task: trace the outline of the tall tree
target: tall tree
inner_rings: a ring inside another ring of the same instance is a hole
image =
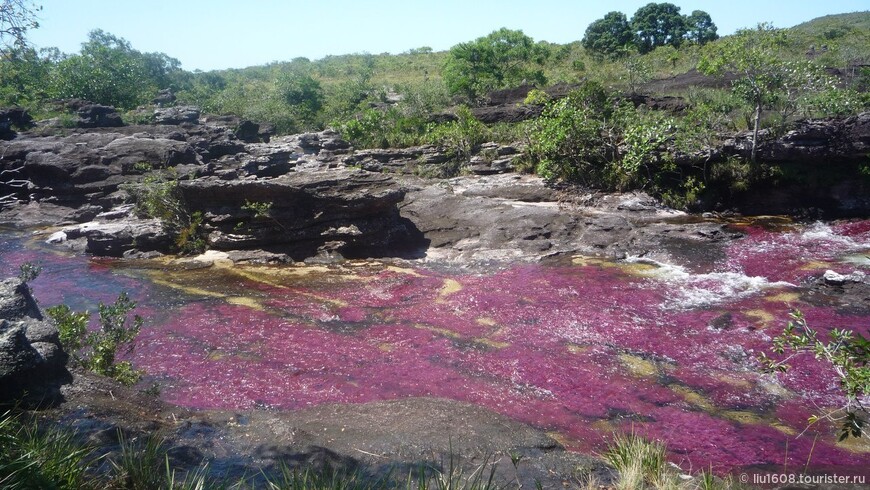
[[[582,43],[583,47],[591,54],[596,57],[618,57],[624,52],[623,48],[634,41],[634,34],[625,14],[615,11],[608,13],[601,19],[595,21],[587,27]]]
[[[637,37],[637,44],[639,52],[643,54],[651,51],[657,47],[668,44],[678,47],[681,43],[686,32],[685,18],[680,13],[680,7],[669,3],[650,3],[637,10],[631,20],[631,25]]]
[[[701,45],[718,39],[717,27],[713,22],[710,16],[706,11],[696,10],[686,17],[685,23],[687,31],[685,35],[687,39]]]
[[[27,0],[0,0],[0,44],[8,46],[18,45],[22,46],[26,45],[26,34],[29,29],[40,27],[35,17],[42,8]]]
[[[765,23],[754,29],[743,29],[724,39],[706,46],[698,65],[699,71],[709,75],[722,75],[728,71],[739,76],[732,86],[735,93],[754,107],[751,160],[757,162],[758,136],[762,110],[766,107],[778,109],[784,120],[788,114],[796,110],[800,98],[808,93],[822,91],[831,84],[821,71],[807,62],[794,62],[786,61],[781,51],[788,44],[787,31],[776,29]]]
[[[52,92],[55,97],[66,98],[76,97],[125,109],[130,109],[148,101],[155,95],[158,89],[167,88],[170,73],[180,70],[180,62],[161,53],[142,53],[132,48],[128,41],[101,30],[90,31],[88,41],[83,43],[80,54],[69,56],[58,62],[52,74]]]
[[[453,94],[463,94],[471,100],[476,100],[489,91],[518,85],[524,82],[545,83],[545,78],[540,67],[549,55],[549,50],[544,46],[535,43],[533,39],[521,31],[502,28],[474,41],[459,44],[451,47],[443,72],[444,79],[449,91]]]

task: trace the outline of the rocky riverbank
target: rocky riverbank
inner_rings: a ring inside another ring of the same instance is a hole
[[[230,129],[223,120],[203,117],[194,107],[158,109],[153,126],[118,126],[107,110],[83,105],[79,130],[43,124],[0,143],[0,222],[17,226],[63,226],[51,240],[94,255],[138,256],[177,252],[178,223],[167,223],[135,215],[135,190],[171,184],[189,213],[200,213],[194,226],[188,217],[189,234],[198,233],[207,249],[261,251],[272,260],[301,260],[314,257],[443,257],[461,260],[536,260],[549,255],[578,252],[615,256],[642,255],[660,249],[663,241],[721,240],[729,236],[720,226],[697,220],[686,220],[642,193],[608,195],[585,189],[551,185],[537,177],[511,173],[523,151],[515,146],[491,144],[481,146],[475,156],[461,164],[465,175],[450,179],[427,179],[451,158],[443,149],[429,146],[389,150],[355,150],[331,131],[274,138],[260,134],[255,124],[237,124],[243,131]],[[870,147],[870,112],[856,117],[827,121],[806,121],[780,138],[769,140],[759,153],[767,160],[812,170],[800,185],[745,192],[724,208],[772,215],[811,206],[832,216],[870,213],[865,180],[835,180],[838,167],[859,165]],[[720,159],[748,152],[746,135],[737,135],[703,158]]]

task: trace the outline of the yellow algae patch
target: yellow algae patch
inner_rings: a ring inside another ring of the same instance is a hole
[[[586,256],[578,255],[572,256],[572,264],[583,266],[593,266],[612,268],[616,268],[628,274],[643,275],[659,268],[657,265],[643,262],[617,262],[612,260]]]
[[[587,346],[572,343],[568,343],[570,344],[567,344],[567,349],[570,353],[574,354],[578,354],[583,353],[589,350],[589,347]]]
[[[436,301],[436,303],[443,303],[449,295],[453,294],[462,290],[462,285],[454,279],[448,279],[445,279],[443,285],[438,294]]]
[[[227,353],[217,350],[215,350],[210,352],[207,356],[207,360],[212,361],[217,361],[229,357]]]
[[[248,279],[275,287],[284,289],[288,289],[288,287],[282,284],[264,278],[246,270],[238,268],[233,268],[232,271],[237,274]],[[297,294],[314,299],[318,301],[340,307],[344,307],[348,305],[348,303],[342,300],[330,298],[315,294],[303,291],[297,291]]]
[[[770,426],[784,434],[792,436],[797,434],[797,430],[791,427],[786,425],[779,422],[772,422]]]
[[[764,328],[768,326],[772,323],[776,321],[776,317],[772,314],[764,310],[758,309],[744,311],[744,315],[756,321],[754,322]]]
[[[613,433],[617,432],[617,429],[610,421],[601,419],[602,420],[596,420],[589,425],[595,430],[601,432]]]
[[[831,267],[831,265],[829,262],[819,261],[810,261],[800,266],[798,269],[804,271],[822,269],[827,269]]]
[[[570,441],[567,437],[560,433],[555,431],[549,431],[544,434],[555,441],[560,445],[564,447],[570,447]]]
[[[752,389],[752,383],[744,379],[734,377],[726,375],[720,375],[715,378],[732,386],[748,389]]]
[[[390,265],[385,267],[385,270],[397,273],[404,274],[416,277],[422,277],[422,275],[410,268],[406,268]]]
[[[429,325],[421,324],[415,324],[414,327],[416,328],[428,330],[436,333],[454,338],[459,338],[462,336],[456,332],[446,329]]]
[[[625,368],[635,377],[650,377],[658,375],[658,367],[656,363],[634,355],[624,353],[619,355],[618,358]]]
[[[849,437],[835,444],[839,447],[854,453],[870,453],[870,439],[867,437],[854,438],[856,437]]]
[[[654,271],[658,270],[660,267],[653,264],[641,262],[620,262],[612,264],[613,267],[617,267],[624,272],[630,274],[644,276],[648,276],[653,275]]]
[[[746,411],[730,410],[721,412],[721,417],[743,424],[750,424],[758,425],[766,423],[757,414]]]
[[[572,264],[576,265],[585,266],[601,263],[600,259],[593,257],[586,256],[580,255],[572,256]]]
[[[766,296],[764,299],[769,302],[790,303],[798,302],[800,299],[800,294],[793,292],[783,292],[775,295]]]
[[[263,305],[259,301],[255,299],[250,297],[238,296],[235,296],[226,298],[226,302],[230,304],[247,307],[258,310],[264,311],[265,309]]]
[[[686,387],[679,385],[670,385],[669,387],[675,392],[680,395],[689,403],[707,411],[711,411],[715,410],[715,406],[704,396]]]
[[[511,344],[502,341],[498,341],[486,338],[477,338],[473,340],[477,343],[485,345],[491,347],[499,349],[507,347]]]
[[[156,273],[151,275],[151,281],[156,284],[167,287],[179,290],[189,294],[219,298],[224,298],[226,295],[196,287],[188,286],[157,278]]]
[[[393,344],[387,343],[382,343],[378,344],[378,349],[383,352],[392,352],[395,348]]]
[[[496,321],[494,319],[487,317],[480,317],[475,320],[478,324],[486,326],[494,326],[496,325]]]

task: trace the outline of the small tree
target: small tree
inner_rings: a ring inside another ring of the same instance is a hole
[[[593,56],[597,58],[612,57],[617,57],[624,54],[623,48],[634,41],[634,34],[625,14],[614,11],[595,21],[587,27],[582,43],[583,47]]]
[[[706,46],[698,65],[699,70],[708,75],[723,75],[727,72],[732,72],[740,77],[733,83],[733,91],[754,108],[751,160],[757,162],[758,135],[762,111],[766,107],[772,107],[785,100],[790,104],[797,104],[798,98],[806,93],[824,88],[823,80],[810,64],[789,62],[783,59],[782,49],[787,45],[787,35],[786,31],[773,28],[770,24],[764,23],[753,29],[743,29],[728,38]]]
[[[451,94],[462,94],[474,101],[489,91],[518,85],[524,82],[531,82],[543,84],[546,80],[540,67],[549,55],[549,50],[544,46],[535,43],[533,39],[521,31],[503,28],[474,41],[456,45],[451,48],[443,71],[444,80]]]

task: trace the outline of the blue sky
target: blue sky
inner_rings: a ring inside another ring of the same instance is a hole
[[[581,39],[588,24],[612,10],[624,12],[628,17],[650,1],[506,0],[402,0],[333,0],[324,2],[280,0],[147,0],[33,0],[44,7],[40,15],[41,28],[30,32],[30,40],[39,47],[57,47],[68,53],[77,52],[90,30],[98,28],[128,40],[138,51],[163,52],[180,60],[184,68],[205,70],[242,67],[292,59],[301,56],[318,59],[331,54],[400,52],[423,46],[443,51],[455,44],[477,38],[501,27],[520,29],[536,40],[565,43]],[[819,16],[870,9],[869,0],[779,0],[673,1],[685,15],[696,9],[708,11],[722,35],[766,20],[778,27],[789,27]]]

